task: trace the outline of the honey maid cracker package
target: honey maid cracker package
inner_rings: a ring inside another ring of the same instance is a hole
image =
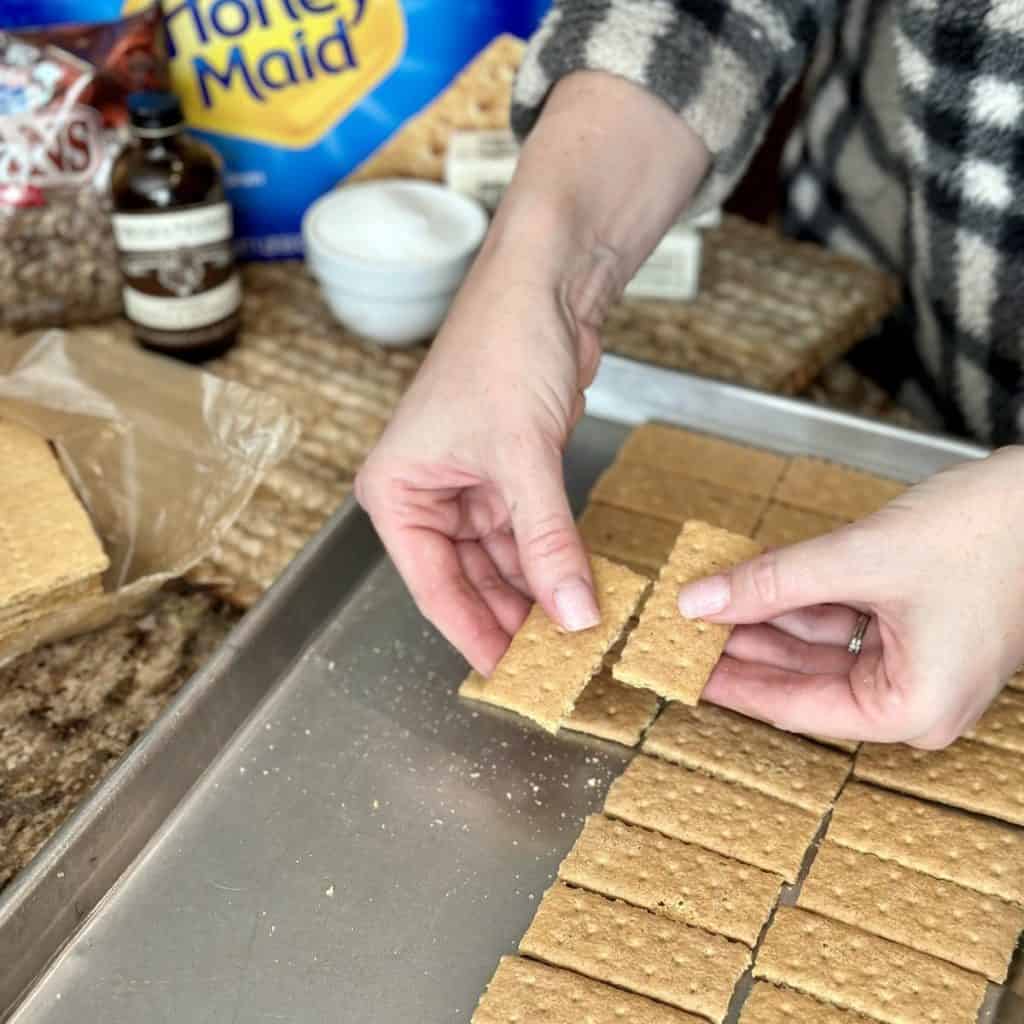
[[[306,207],[366,159],[408,119],[431,102],[472,58],[502,32],[528,37],[549,4],[549,0],[162,0],[172,85],[181,100],[191,130],[212,144],[225,160],[225,185],[234,210],[239,256],[252,259],[278,259],[301,255],[300,221]],[[150,5],[151,0],[4,0],[0,5],[0,29],[52,24],[112,21]]]

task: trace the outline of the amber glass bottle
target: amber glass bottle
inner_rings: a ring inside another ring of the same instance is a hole
[[[236,342],[241,300],[240,278],[233,261],[231,209],[224,196],[220,160],[210,148],[186,135],[178,98],[167,92],[134,93],[128,100],[132,138],[118,157],[112,171],[113,226],[121,261],[125,313],[143,347],[192,362],[202,362],[222,354]]]

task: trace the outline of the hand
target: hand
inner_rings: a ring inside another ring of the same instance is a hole
[[[737,625],[704,694],[708,700],[793,731],[847,739],[906,743],[926,749],[944,748],[970,728],[1024,658],[1024,545],[1019,541],[1024,504],[1024,448],[1010,448],[977,462],[961,464],[911,489],[871,517],[823,537],[766,554],[724,575],[693,583],[679,594],[682,614]],[[873,616],[859,657],[846,652],[860,611]]]

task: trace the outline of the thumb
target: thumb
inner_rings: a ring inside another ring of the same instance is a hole
[[[529,457],[508,468],[498,483],[508,507],[522,570],[533,595],[550,617],[568,631],[574,632],[597,625],[601,621],[588,560],[573,519],[563,481],[561,456],[556,448],[539,452],[531,452]]]
[[[819,604],[858,601],[862,566],[845,529],[791,546],[769,551],[724,573],[697,581],[682,588],[679,597],[679,609],[686,618],[702,618],[717,622],[739,624],[763,622],[795,610]]]

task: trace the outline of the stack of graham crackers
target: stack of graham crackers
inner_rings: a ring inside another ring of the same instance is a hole
[[[86,513],[65,476],[52,449],[44,438],[13,422],[0,420],[0,611],[0,642],[69,603],[102,593],[102,575],[110,563]]]
[[[599,589],[612,582],[616,606],[603,597],[607,626],[573,638],[587,656],[561,658],[554,628],[536,609],[510,649],[547,647],[544,659],[503,661],[489,681],[472,676],[461,692],[533,716],[550,665],[583,689],[576,707],[601,702],[608,722],[638,699],[646,700],[644,716],[613,738],[643,748],[609,790],[602,815],[590,816],[519,945],[518,956],[504,956],[473,1017],[475,1024],[562,1022],[680,1024],[737,1019],[743,1024],[920,1024],[976,1022],[990,983],[1003,983],[1024,925],[1024,686],[1024,673],[1015,677],[968,737],[942,752],[799,737],[696,700],[727,639],[727,630],[681,620],[673,604],[680,582],[714,572],[768,544],[792,543],[873,511],[905,486],[814,459],[791,459],[668,427],[649,425],[635,431],[595,488],[579,525],[592,550]],[[604,722],[594,729],[565,702],[545,722],[611,738]],[[659,574],[646,601],[634,582],[613,559],[642,575]],[[613,649],[589,684],[598,648]]]

